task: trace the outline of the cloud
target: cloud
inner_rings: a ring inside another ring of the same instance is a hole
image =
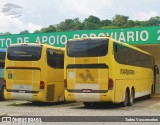
[[[42,28],[43,27],[39,25],[35,25],[31,23],[25,23],[21,21],[17,18],[12,18],[8,16],[6,16],[2,14],[0,14],[0,32],[8,32],[16,34],[22,31],[27,30],[32,33],[33,32],[36,30],[38,30]]]
[[[64,3],[59,5],[61,6],[59,7],[61,12],[71,17],[89,17],[87,16],[92,15],[100,17],[102,16],[102,12],[104,15],[104,8],[110,8],[112,4],[113,0],[89,0],[85,1],[79,0],[61,0],[61,3]]]
[[[133,16],[132,16],[134,20],[142,20],[140,21],[144,20],[147,20],[152,17],[154,17],[160,15],[156,12],[152,10],[148,11],[140,11],[136,13],[134,12]]]
[[[41,29],[43,27],[41,26],[46,27],[53,24],[58,24],[66,19],[71,19],[78,18],[82,21],[89,16],[92,15],[99,17],[101,20],[106,19],[111,19],[116,15],[114,14],[119,14],[127,16],[129,16],[129,19],[136,20],[147,20],[151,17],[157,16],[160,15],[158,0],[156,0],[156,3],[150,0],[146,1],[147,0],[140,0],[142,1],[136,0],[132,1],[124,0],[118,1],[120,0],[85,0],[87,1],[81,0],[49,0],[45,1],[41,0],[4,0],[0,0],[0,13],[2,12],[3,5],[7,3],[12,3],[20,5],[23,7],[23,12],[21,17],[17,18],[12,18],[5,16],[1,14],[0,15],[0,32],[5,32],[18,33],[22,31],[27,30],[31,32]]]

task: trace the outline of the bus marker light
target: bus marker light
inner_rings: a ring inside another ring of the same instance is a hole
[[[40,81],[40,89],[44,89],[45,85],[44,81]]]

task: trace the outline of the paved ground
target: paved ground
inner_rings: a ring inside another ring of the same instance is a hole
[[[121,107],[120,105],[114,104],[107,104],[101,105],[91,109],[85,109],[82,103],[75,103],[49,104],[32,104],[31,102],[10,100],[11,101],[4,101],[0,102],[0,108],[1,106],[0,112],[0,116],[48,116],[126,116],[128,119],[128,116],[156,116],[160,116],[160,97],[158,96],[153,97],[155,98],[150,99],[142,98],[135,100],[134,105],[130,107],[131,106],[125,107]],[[142,123],[133,122],[131,123],[129,122],[125,123],[121,122],[120,123],[114,122],[116,123],[106,122],[98,122],[98,124],[124,124],[138,124],[143,125],[141,124],[160,124],[160,120],[159,123],[157,122],[151,123],[146,122]],[[84,125],[89,124],[97,125],[96,122],[88,123],[88,122]],[[70,125],[74,124],[74,122],[70,123],[72,124],[66,123],[65,122],[66,125]],[[65,123],[61,122],[59,123],[55,123],[61,125]],[[76,123],[77,124],[85,124],[83,123]],[[44,124],[49,124],[47,123],[41,123]],[[17,125],[20,124],[19,122]],[[53,123],[48,123],[51,124]]]

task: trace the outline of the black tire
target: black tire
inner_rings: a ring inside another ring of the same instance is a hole
[[[129,101],[128,102],[129,98],[129,94],[127,90],[125,92],[125,98],[123,102],[122,101],[122,105],[123,107],[127,106]]]
[[[2,87],[0,91],[0,100],[2,101],[6,100],[4,98],[4,87]]]
[[[151,88],[151,93],[145,97],[147,97],[147,99],[151,99],[151,98],[154,93],[153,86]]]
[[[132,106],[134,101],[134,92],[132,88],[131,95],[129,97],[128,106]]]
[[[89,102],[83,102],[83,105],[84,103],[85,108],[89,108],[93,107],[93,103]]]

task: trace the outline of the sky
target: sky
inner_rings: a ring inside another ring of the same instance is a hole
[[[40,30],[42,27],[46,27],[50,25],[54,25],[58,24],[66,19],[71,19],[78,18],[82,21],[86,18],[87,18],[91,15],[98,17],[102,20],[104,19],[108,19],[112,20],[116,14],[127,16],[132,20],[147,20],[151,17],[160,16],[160,0],[0,0],[0,33],[3,32],[9,32],[13,34],[17,34],[22,31],[27,30],[32,33],[36,30]],[[20,6],[23,7],[21,16],[16,18],[12,18],[11,16],[5,15],[2,11],[6,3],[11,3],[15,5],[15,4]]]

